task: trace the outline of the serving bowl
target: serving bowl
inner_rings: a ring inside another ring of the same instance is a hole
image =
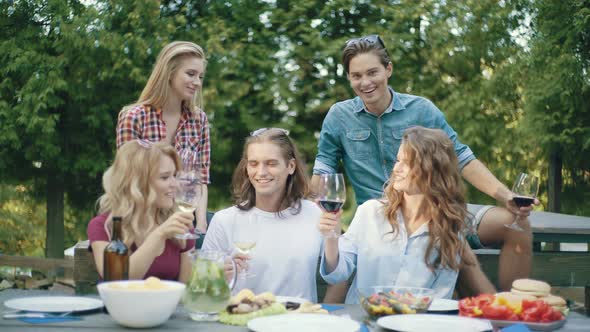
[[[373,287],[363,287],[357,288],[360,303],[364,310],[372,317],[377,317],[396,314],[413,314],[426,312],[432,301],[435,293],[433,289],[426,288],[410,287],[375,286]]]
[[[149,279],[145,281],[141,280],[103,282],[97,286],[99,294],[111,317],[119,324],[127,327],[138,328],[144,328],[157,326],[167,321],[175,310],[185,290],[185,284],[174,281],[164,281]]]

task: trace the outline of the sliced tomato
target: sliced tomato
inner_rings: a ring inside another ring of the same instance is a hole
[[[507,319],[511,317],[515,314],[509,308],[505,306],[497,305],[491,304],[493,305],[488,305],[482,308],[483,314],[484,317],[489,319],[498,320],[509,320]]]
[[[481,308],[490,304],[494,302],[495,298],[495,296],[491,294],[481,294],[473,298],[474,301],[476,305],[477,306]]]

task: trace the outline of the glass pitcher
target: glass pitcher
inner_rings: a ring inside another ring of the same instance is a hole
[[[236,263],[231,257],[222,252],[216,251],[198,251],[194,257],[191,277],[187,284],[183,299],[183,303],[191,318],[196,321],[214,321],[218,319],[218,312],[224,310],[231,296],[231,291],[235,284],[237,276]],[[224,273],[224,264],[226,260],[231,262],[233,270],[233,277],[229,283],[226,281]]]

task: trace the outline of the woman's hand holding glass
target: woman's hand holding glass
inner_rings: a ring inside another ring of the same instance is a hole
[[[190,213],[193,218],[191,218],[191,227],[194,216],[194,212],[200,199],[202,190],[199,172],[190,170],[192,171],[179,171],[176,176],[177,186],[175,199],[178,209],[183,212]],[[195,228],[193,232],[184,232],[176,234],[176,238],[183,239],[196,239],[204,233]]]
[[[165,222],[158,226],[156,231],[152,233],[162,238],[163,239],[167,239],[176,237],[180,234],[188,233],[191,227],[192,228],[193,215],[189,212],[184,212],[178,211],[171,215]]]
[[[341,209],[346,199],[346,189],[343,174],[339,173],[333,174],[320,174],[317,189],[317,197],[316,201],[324,213],[324,215],[329,214],[338,215],[338,220],[340,219]],[[341,234],[339,227],[337,232],[336,230],[329,232],[322,232],[323,236],[327,238],[337,238]]]
[[[342,209],[337,212],[323,212],[320,218],[318,225],[318,229],[323,236],[328,239],[330,238],[337,239],[339,236],[332,236],[335,234],[341,234],[341,223]]]

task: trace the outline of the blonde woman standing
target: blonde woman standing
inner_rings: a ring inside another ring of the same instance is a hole
[[[126,142],[135,139],[141,139],[153,142],[164,141],[173,146],[182,157],[184,166],[199,170],[202,178],[202,195],[196,211],[196,227],[202,232],[206,231],[207,186],[209,182],[210,154],[210,145],[209,126],[206,114],[202,111],[202,86],[207,62],[203,49],[195,43],[183,41],[176,41],[167,45],[161,50],[149,79],[138,100],[134,103],[123,108],[119,114],[116,133],[118,149]]]
[[[122,239],[130,250],[129,279],[141,279],[153,276],[163,279],[186,282],[190,276],[191,262],[189,252],[194,246],[194,240],[178,240],[173,236],[185,233],[191,229],[193,217],[190,212],[174,212],[176,184],[175,175],[180,166],[180,161],[173,147],[163,141],[153,144],[144,140],[136,140],[124,143],[117,152],[113,165],[103,174],[103,185],[105,193],[99,199],[99,214],[88,223],[87,232],[98,273],[103,276],[104,249],[110,240],[112,216],[122,216]]]

